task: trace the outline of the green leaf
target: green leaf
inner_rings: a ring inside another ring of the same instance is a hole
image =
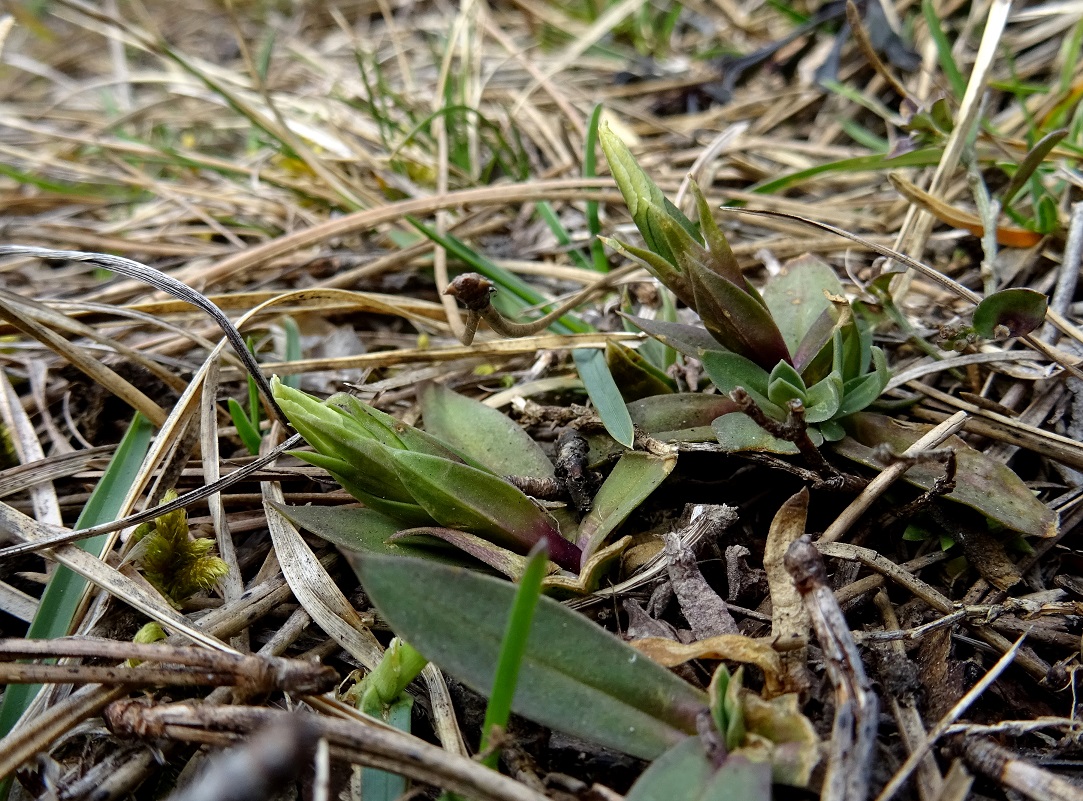
[[[786,418],[786,412],[768,399],[769,375],[766,370],[740,355],[723,352],[707,352],[700,355],[705,370],[721,394],[727,395],[739,386],[747,392],[765,413],[781,421]]]
[[[440,543],[420,544],[418,540],[410,541],[391,541],[392,537],[403,528],[396,520],[373,509],[368,508],[333,506],[292,506],[272,502],[273,506],[295,525],[343,549],[351,551],[436,559],[445,563],[461,565],[468,562]]]
[[[401,452],[383,445],[376,441],[363,439],[352,442],[344,458],[319,452],[291,451],[290,455],[330,472],[350,494],[357,492],[400,503],[412,503],[412,497],[393,466],[392,455]]]
[[[629,402],[652,396],[675,392],[675,384],[671,378],[650,364],[636,351],[619,342],[608,341],[606,345],[605,354],[606,362],[624,400]]]
[[[654,761],[636,781],[625,797],[625,801],[697,801],[703,798],[703,791],[714,772],[714,765],[699,737],[691,737],[682,741]],[[748,801],[755,797],[749,796]]]
[[[1010,288],[990,294],[979,303],[975,309],[973,317],[974,330],[981,336],[987,339],[1001,339],[1022,336],[1038,328],[1044,321],[1048,304],[1046,295],[1035,290],[1024,288]]]
[[[687,356],[698,359],[703,351],[721,351],[719,344],[704,327],[659,320],[653,320],[621,312],[621,316],[628,320],[655,339]]]
[[[562,538],[551,518],[518,489],[501,478],[469,466],[425,454],[399,451],[392,452],[395,469],[415,501],[440,525],[465,530],[521,553],[527,552],[540,540],[546,540],[553,561],[568,570],[577,571],[580,563],[580,549]]]
[[[627,408],[603,355],[599,350],[580,348],[572,351],[579,375],[590,398],[607,431],[614,440],[628,448],[632,448],[634,441],[634,429]]]
[[[652,251],[630,245],[621,241],[604,237],[599,237],[602,242],[628,258],[640,263],[691,309],[695,309],[694,297],[685,277],[678,267]]]
[[[695,229],[691,222],[667,200],[659,188],[643,171],[629,149],[612,131],[604,121],[599,127],[599,139],[614,179],[623,196],[632,218],[649,248],[672,264],[676,264],[676,258],[662,229],[663,222],[674,221],[691,238],[695,236]]]
[[[685,271],[695,299],[695,307],[707,329],[716,340],[729,350],[746,357],[767,370],[780,361],[791,361],[790,354],[779,330],[767,309],[755,298],[746,291],[698,263],[689,262]]]
[[[1022,480],[1007,466],[970,447],[959,437],[953,436],[941,446],[955,449],[957,458],[956,488],[944,497],[970,507],[1008,528],[1031,536],[1044,537],[1055,536],[1059,527],[1058,514],[1038,500]],[[883,466],[873,457],[873,448],[882,443],[901,453],[931,429],[931,425],[901,422],[882,415],[860,412],[845,419],[844,424],[850,436],[834,445],[836,451],[847,458],[878,470]],[[902,475],[904,480],[927,491],[943,473],[943,468],[938,465],[917,464]]]
[[[418,393],[426,430],[495,474],[551,478],[555,475],[553,466],[539,445],[517,424],[501,412],[478,401],[455,392],[439,384],[428,384]]]
[[[136,414],[75,524],[76,530],[115,521],[127,491],[138,476],[142,461],[149,449],[154,427],[142,415]],[[25,637],[29,639],[52,639],[67,636],[75,613],[81,601],[87,581],[64,566],[56,566],[39,601],[37,611]],[[0,736],[8,734],[40,689],[42,685],[8,685],[0,705]],[[110,535],[104,534],[77,542],[76,547],[99,556]]]
[[[835,305],[823,294],[827,292],[837,297],[842,295],[843,289],[833,269],[819,258],[812,256],[804,256],[786,263],[779,273],[769,279],[762,291],[763,298],[790,352],[796,353],[803,348],[810,351],[805,358],[808,363],[823,347],[814,348],[810,345],[804,345],[803,340],[815,328],[824,312],[830,314]],[[833,325],[827,328],[824,345],[829,338]]]
[[[345,393],[340,393],[330,397],[327,402],[330,407],[341,409],[351,420],[362,421],[369,430],[384,432],[377,438],[381,441],[387,438],[386,444],[390,447],[395,447],[457,461],[462,461],[475,467],[483,467],[458,450],[427,432],[409,425]]]
[[[677,461],[676,453],[665,457],[643,452],[628,451],[623,454],[595,496],[592,508],[581,523],[576,541],[582,551],[584,561],[594,554],[603,544],[608,536],[658,487],[673,470]]]
[[[882,393],[883,386],[878,375],[871,374],[861,378],[855,378],[845,384],[843,391],[843,400],[838,411],[838,416],[842,417],[861,410],[871,404]]]
[[[365,801],[395,801],[407,794],[407,779],[399,774],[374,768],[361,768],[361,798]],[[412,708],[414,701],[410,695],[405,694],[387,709],[386,722],[392,727],[409,733],[411,729]]]
[[[534,614],[541,595],[542,582],[547,572],[548,558],[544,543],[540,543],[531,551],[514,597],[500,649],[493,684],[485,714],[479,751],[483,753],[490,748],[495,727],[506,728],[509,718],[525,655]],[[494,770],[498,768],[499,750],[494,749],[482,759],[483,763]]]
[[[786,362],[780,361],[771,371],[768,381],[768,396],[771,401],[784,409],[789,401],[795,399],[799,399],[806,404],[805,384],[801,376],[793,366]]]
[[[792,455],[800,452],[793,443],[781,440],[769,434],[746,415],[740,411],[717,418],[712,424],[717,440],[724,450],[731,453],[749,451]]]
[[[246,415],[242,406],[234,398],[228,398],[227,403],[229,412],[239,437],[249,453],[255,455],[259,453],[262,439],[259,430],[255,428]]]
[[[837,371],[832,371],[829,375],[806,391],[806,421],[811,424],[819,423],[834,417],[839,409],[843,394],[843,383],[841,377]]]
[[[832,442],[836,442],[846,436],[845,430],[841,424],[835,420],[829,420],[818,423],[817,428],[825,441]]]
[[[720,664],[716,669],[708,691],[711,710],[716,729],[722,734],[727,752],[732,753],[741,745],[745,737],[744,710],[740,695],[743,683],[743,667],[737,669],[736,673],[731,676],[728,669],[724,664]]]
[[[704,694],[585,618],[546,597],[539,600],[523,660],[512,710],[534,721],[641,758],[653,759],[694,731],[696,718],[707,707]],[[358,571],[364,590],[396,633],[459,681],[481,693],[489,692],[493,684],[498,654],[515,591],[508,582],[419,560],[369,556],[362,561]],[[425,598],[439,598],[439,603],[424,603]]]
[[[699,736],[681,742],[654,762],[640,777],[625,796],[626,801],[772,801],[770,763],[753,761],[739,755],[729,755],[718,768]]]
[[[722,415],[739,410],[737,405],[726,396],[714,394],[694,393],[674,393],[641,399],[628,404],[629,413],[635,425],[654,436],[664,433],[705,426],[709,426],[713,420]]]
[[[768,396],[771,401],[781,407],[786,407],[789,402],[793,400],[800,400],[802,404],[807,408],[808,404],[805,395],[805,391],[800,387],[794,385],[783,379],[773,380],[769,385]]]

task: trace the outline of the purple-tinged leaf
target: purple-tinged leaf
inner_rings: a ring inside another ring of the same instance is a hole
[[[1010,288],[990,294],[976,306],[973,316],[974,331],[985,339],[1005,339],[1024,335],[1038,328],[1044,321],[1048,304],[1048,300],[1045,294],[1031,289],[1023,288]]]
[[[780,332],[767,309],[743,289],[696,263],[691,261],[683,265],[696,301],[696,308],[707,329],[715,339],[729,350],[751,360],[769,371],[780,361],[792,362],[790,353]]]
[[[391,544],[404,546],[417,539],[424,538],[434,538],[453,546],[512,580],[518,580],[524,573],[527,557],[512,552],[476,535],[454,529],[442,527],[419,527],[399,531],[388,538]],[[553,569],[560,569],[553,565]]]
[[[525,553],[541,538],[547,542],[552,560],[567,570],[577,571],[580,563],[580,549],[562,537],[551,519],[521,491],[502,479],[479,469],[424,454],[397,451],[393,456],[395,468],[404,485],[408,487],[415,502],[442,526],[470,531],[518,552]]]
[[[698,359],[703,351],[721,350],[718,342],[704,327],[658,320],[654,320],[619,312],[622,316],[633,323],[643,331],[665,345],[687,356]]]
[[[709,205],[698,184],[693,180],[690,185],[696,204],[700,228],[711,255],[708,266],[720,276],[739,286],[745,283],[745,278],[725,236],[713,218]]]

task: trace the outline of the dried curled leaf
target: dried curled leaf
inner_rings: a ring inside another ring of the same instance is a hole
[[[634,641],[632,645],[653,660],[667,667],[672,667],[694,659],[707,659],[728,660],[755,665],[761,669],[764,675],[766,692],[773,697],[784,691],[781,680],[782,666],[779,654],[773,647],[770,639],[756,639],[742,635],[719,635],[703,640],[686,644],[659,638],[646,638]]]
[[[766,543],[763,562],[770,590],[772,617],[772,635],[778,643],[800,643],[809,641],[811,624],[809,614],[792,578],[784,566],[784,557],[790,545],[804,534],[809,496],[807,489],[803,489],[783,504],[772,521]],[[811,684],[807,665],[808,655],[806,645],[781,654],[781,659],[784,670],[783,683],[790,692],[805,692]]]

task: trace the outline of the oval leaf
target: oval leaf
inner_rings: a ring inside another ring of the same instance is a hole
[[[711,422],[718,417],[738,410],[738,405],[725,396],[699,393],[676,393],[645,398],[628,404],[629,413],[634,423],[649,434],[656,435],[665,432],[673,432],[696,427],[710,426]]]
[[[843,289],[833,269],[817,257],[807,255],[791,261],[783,266],[779,273],[768,281],[762,291],[762,296],[786,344],[793,353],[798,353],[802,342],[821,316],[834,307],[825,295],[825,291],[834,296],[842,296]],[[816,355],[817,350],[806,355],[809,360]]]
[[[653,759],[694,731],[696,716],[707,707],[704,694],[585,618],[543,596],[536,608],[512,709],[531,720],[642,758]],[[468,571],[414,559],[367,556],[357,569],[364,589],[395,632],[441,668],[479,693],[490,692],[504,629],[516,590],[512,584]],[[439,604],[426,601],[438,597]]]
[[[578,571],[580,559],[580,549],[562,537],[550,518],[521,491],[501,478],[470,466],[423,454],[398,451],[393,453],[394,466],[401,480],[409,489],[414,501],[442,526],[466,530],[490,539],[498,544],[524,553],[542,538],[547,541],[552,560],[566,569]]]
[[[968,506],[1012,530],[1038,537],[1054,537],[1059,528],[1058,515],[1036,498],[1020,478],[1005,465],[972,448],[957,436],[953,436],[941,446],[955,448],[957,461],[956,488],[944,497]],[[834,445],[836,451],[847,458],[875,469],[882,469],[882,465],[874,459],[872,448],[886,442],[896,453],[901,453],[931,429],[933,425],[899,422],[883,415],[861,412],[846,419],[844,423],[850,436]],[[939,465],[917,464],[902,475],[903,479],[927,491],[944,471]]]
[[[512,475],[551,479],[554,475],[553,466],[539,445],[517,424],[501,412],[478,401],[455,392],[439,384],[429,384],[420,393],[420,401],[426,430],[497,475]]]
[[[1025,335],[1039,327],[1044,321],[1048,303],[1045,293],[1025,288],[1011,288],[992,293],[979,303],[974,312],[973,319],[974,330],[981,336],[987,339],[1003,339]]]

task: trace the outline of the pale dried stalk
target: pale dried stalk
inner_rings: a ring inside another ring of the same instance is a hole
[[[834,521],[823,534],[819,541],[823,543],[830,543],[839,540],[856,522],[860,517],[887,488],[905,473],[914,463],[909,460],[901,460],[883,469]],[[928,432],[905,451],[903,456],[914,456],[924,451],[937,446],[961,429],[967,418],[967,413],[961,411]]]
[[[415,737],[393,730],[314,714],[311,719],[322,737],[327,739],[336,754],[358,764],[399,773],[417,781],[435,785],[480,801],[547,801],[545,796],[470,759],[443,751]],[[116,733],[128,737],[174,739],[190,742],[221,742],[221,738],[212,735],[221,732],[247,733],[290,716],[290,712],[259,707],[217,706],[201,706],[190,704],[147,706],[134,701],[113,704],[106,712],[107,722]]]

